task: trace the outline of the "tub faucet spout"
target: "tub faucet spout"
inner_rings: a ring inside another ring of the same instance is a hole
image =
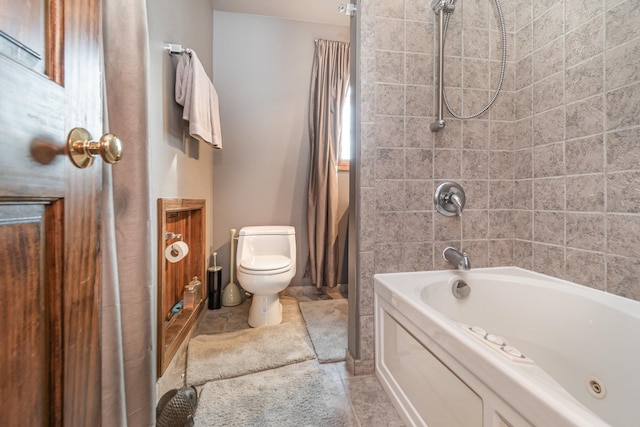
[[[458,269],[463,270],[471,270],[471,265],[470,260],[466,252],[461,252],[456,249],[452,247],[447,247],[443,252],[443,256],[445,260],[455,265]]]

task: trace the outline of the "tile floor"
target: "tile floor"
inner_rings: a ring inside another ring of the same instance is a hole
[[[378,381],[374,375],[353,376],[347,370],[344,362],[322,364],[322,371],[331,376],[343,390],[346,397],[344,404],[352,414],[350,426],[357,427],[376,427],[381,426],[400,427],[405,425],[398,415]],[[201,316],[192,335],[225,333],[249,328],[247,320],[250,301],[246,301],[235,307],[223,307],[217,310],[205,310]],[[339,292],[325,293],[303,290],[290,289],[287,295],[282,296],[281,301],[283,305],[283,323],[295,323],[303,320],[298,307],[298,302],[318,299],[343,298],[343,294]],[[168,389],[182,386],[186,363],[186,352],[181,350],[158,383],[158,396],[162,395]],[[319,363],[315,360],[303,363]]]

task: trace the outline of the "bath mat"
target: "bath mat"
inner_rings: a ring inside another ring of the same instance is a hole
[[[321,366],[314,362],[306,362],[292,366],[253,374],[242,377],[206,383],[200,394],[200,404],[195,416],[195,425],[201,427],[209,426],[294,427],[307,426],[340,427],[354,425],[349,405],[345,405],[347,398],[341,385],[330,375],[323,373]]]
[[[235,377],[315,358],[314,354],[306,339],[304,331],[292,324],[281,324],[214,335],[200,335],[191,339],[189,343],[187,361],[187,376],[186,380],[188,385],[200,385],[208,381]]]
[[[320,363],[327,363],[345,360],[347,344],[347,317],[348,301],[345,299],[333,299],[329,300],[309,301],[299,302],[299,305],[317,357]]]

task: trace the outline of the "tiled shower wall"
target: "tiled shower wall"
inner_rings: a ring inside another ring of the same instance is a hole
[[[636,0],[585,0],[547,1],[518,0],[516,17],[516,60],[517,116],[516,148],[514,261],[517,265],[635,299],[640,299],[640,138],[640,3]]]
[[[493,107],[477,119],[460,121],[445,113],[446,129],[434,135],[428,128],[435,117],[436,17],[430,7],[431,0],[361,0],[358,5],[360,110],[360,147],[357,190],[359,203],[358,296],[361,370],[373,368],[373,273],[449,268],[440,255],[447,245],[466,250],[474,267],[516,265],[640,300],[640,137],[640,3],[636,0],[502,0],[507,36],[507,64],[502,91]],[[445,84],[450,103],[457,113],[467,115],[479,110],[491,98],[500,75],[501,37],[494,0],[458,0],[446,38]],[[435,186],[446,179],[460,182],[467,193],[467,206],[461,218],[445,217],[434,212],[432,199]]]

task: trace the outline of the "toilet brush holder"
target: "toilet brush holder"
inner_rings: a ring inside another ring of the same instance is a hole
[[[222,267],[213,265],[213,267],[209,267],[207,272],[208,292],[208,310],[221,309],[222,283]]]
[[[242,296],[239,288],[234,282],[234,261],[235,249],[234,251],[236,229],[231,229],[230,232],[231,237],[230,242],[230,281],[224,289],[222,296],[222,305],[227,306],[234,306],[239,305],[242,301]]]

